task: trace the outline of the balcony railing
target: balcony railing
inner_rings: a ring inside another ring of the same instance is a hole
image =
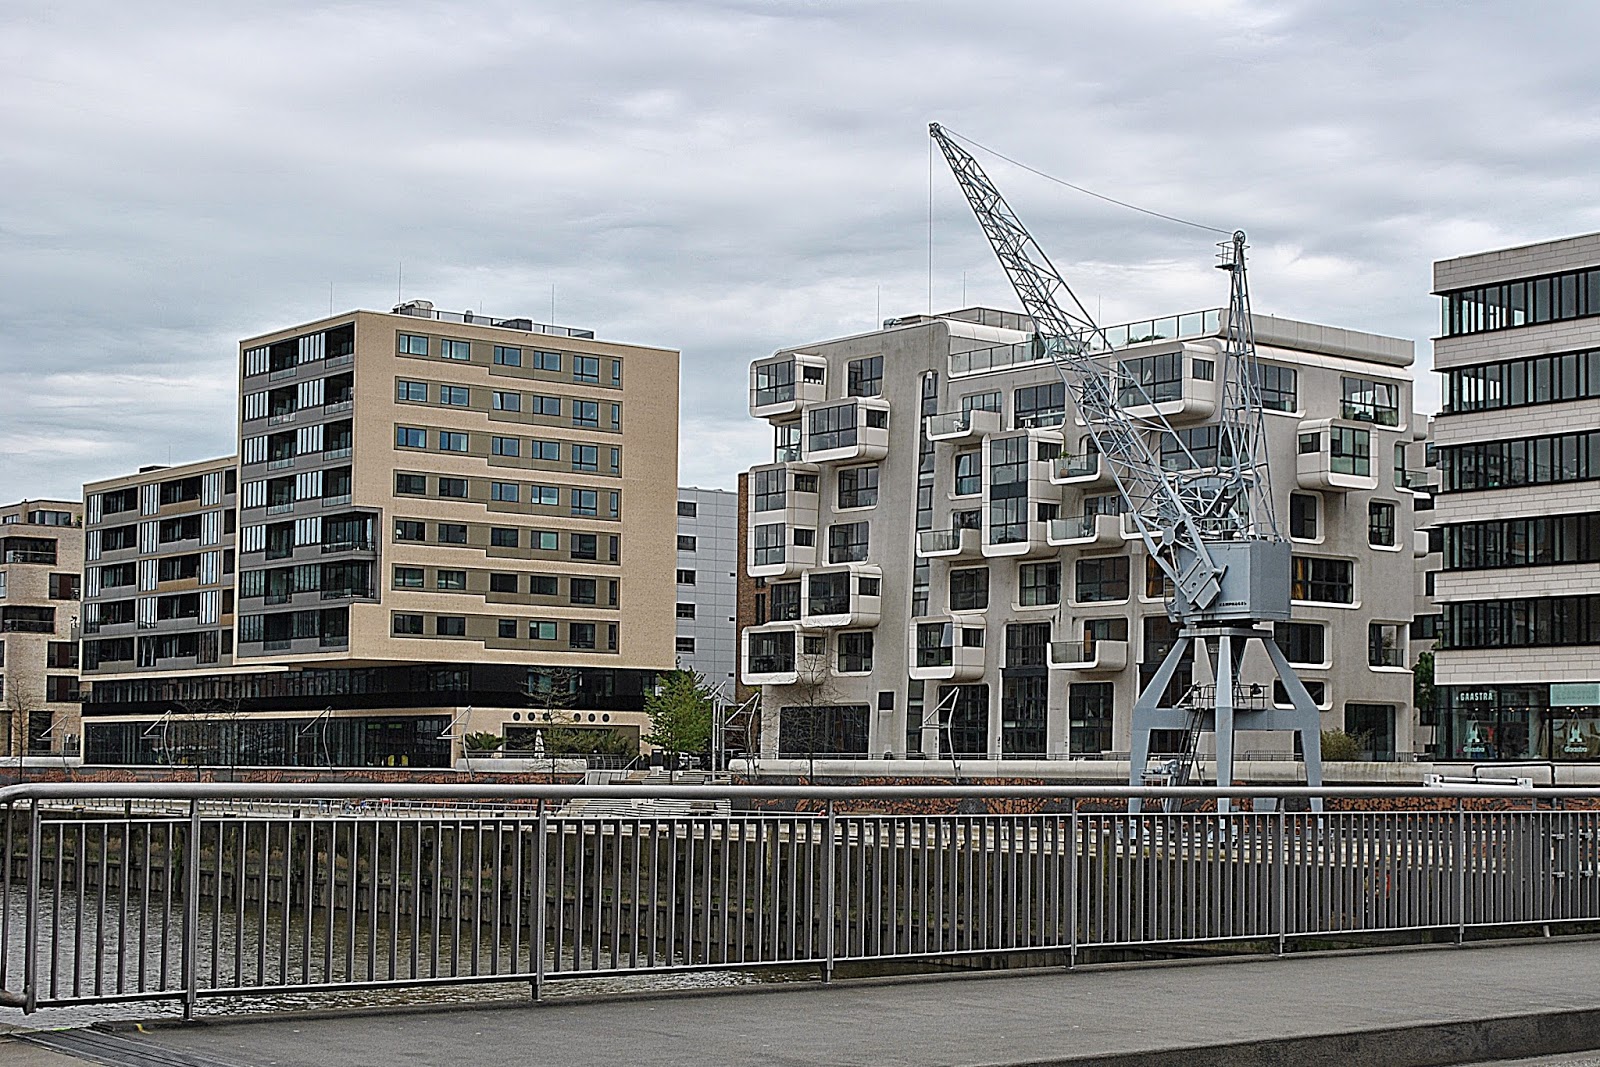
[[[342,447],[324,450],[321,457],[323,461],[329,461],[348,458],[351,456],[352,452],[351,446],[346,445]]]
[[[343,400],[338,400],[330,401],[324,405],[322,410],[324,415],[331,415],[351,412],[354,402],[350,399]]]
[[[349,492],[322,497],[322,506],[327,507],[340,506],[349,504],[351,500],[351,494]]]
[[[927,430],[929,436],[941,436],[968,432],[971,424],[971,411],[937,414],[928,417]]]
[[[369,589],[355,587],[333,589],[325,589],[321,591],[321,599],[326,600],[367,598],[373,595]]]
[[[1099,474],[1101,457],[1097,452],[1081,455],[1061,455],[1052,460],[1053,476],[1057,478],[1093,477]]]
[[[750,657],[747,674],[779,674],[792,672],[796,669],[794,656],[760,655]]]
[[[320,545],[320,549],[323,554],[328,554],[355,551],[361,551],[365,552],[374,550],[374,542],[370,540],[348,540],[350,541],[328,542]]]
[[[0,620],[0,632],[51,634],[55,632],[55,624],[51,622],[23,619]]]
[[[1096,522],[1098,516],[1094,515],[1051,519],[1049,523],[1049,539],[1053,541],[1062,541],[1095,538],[1097,529]]]
[[[918,548],[924,553],[952,552],[960,550],[962,529],[944,529],[918,531]]]
[[[266,512],[270,515],[286,514],[291,512],[295,506],[293,502],[269,504]]]
[[[286,367],[276,368],[269,371],[269,381],[275,381],[284,380],[292,377],[298,372],[298,366],[291,365]]]
[[[1341,404],[1341,417],[1347,420],[1368,422],[1383,426],[1397,426],[1399,422],[1399,413],[1397,408],[1387,407],[1360,401],[1344,400]]]
[[[291,468],[295,465],[295,457],[291,455],[286,457],[269,459],[267,466],[268,470],[275,470]]]
[[[50,551],[13,549],[4,551],[4,563],[41,564],[55,565],[57,561],[57,553]]]

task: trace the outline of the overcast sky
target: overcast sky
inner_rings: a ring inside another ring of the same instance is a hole
[[[403,296],[509,317],[554,318],[610,338],[683,350],[681,482],[720,488],[770,453],[769,432],[745,413],[746,363],[777,348],[868,329],[881,316],[927,310],[930,119],[1066,180],[1173,214],[1250,232],[1255,309],[1419,340],[1419,407],[1435,404],[1426,344],[1438,321],[1429,278],[1432,259],[1600,229],[1599,4],[1349,2],[793,2],[738,0],[399,3],[8,2],[0,8],[0,498],[79,495],[82,481],[232,451],[237,339],[340,309],[392,307],[403,261]],[[987,158],[986,167],[1104,324],[1225,303],[1224,275],[1210,269],[1215,236],[1116,209]],[[933,175],[933,306],[1017,305],[942,163]]]

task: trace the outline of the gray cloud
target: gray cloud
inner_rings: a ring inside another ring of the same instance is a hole
[[[195,3],[12,5],[0,19],[0,497],[75,495],[82,480],[230,450],[235,339],[327,311],[392,303],[402,261],[405,293],[448,307],[548,318],[553,284],[559,321],[593,327],[603,337],[680,347],[684,353],[683,482],[724,486],[768,449],[768,431],[744,415],[744,365],[774,348],[854,331],[928,305],[929,119],[936,119],[1052,174],[1174,214],[1251,232],[1258,309],[1419,339],[1422,404],[1438,394],[1423,368],[1438,314],[1427,292],[1432,258],[1600,228],[1592,193],[1599,120],[1589,48],[1600,19],[1588,5],[1261,4],[1220,0],[1134,4],[882,2],[282,3],[267,8]],[[996,162],[991,170],[1086,300],[1108,323],[1215,304],[1224,298],[1209,235],[1117,210]],[[934,305],[976,302],[1015,304],[941,164],[933,172]]]

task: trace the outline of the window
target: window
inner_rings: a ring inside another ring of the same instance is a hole
[[[1187,470],[1219,467],[1221,458],[1228,458],[1229,451],[1221,435],[1220,427],[1215,424],[1182,429],[1161,436],[1161,465],[1168,470]]]
[[[519,546],[519,531],[515,528],[493,527],[490,532],[490,545],[496,547],[515,548]]]
[[[528,486],[527,502],[531,505],[550,507],[559,506],[559,491],[558,487],[533,484]]]
[[[526,442],[528,446],[527,454],[530,459],[549,462],[557,462],[560,458],[560,443],[556,441],[536,439],[531,439]]]
[[[1325,651],[1325,627],[1319,623],[1289,622],[1276,622],[1274,626],[1274,640],[1292,664],[1304,666],[1320,666],[1328,662]]]
[[[757,525],[752,532],[753,562],[755,566],[769,566],[783,563],[786,558],[785,525],[780,523]]]
[[[755,369],[755,405],[759,407],[795,400],[795,364],[791,359],[786,361],[757,365]]]
[[[989,573],[987,568],[971,568],[967,569],[953,569],[949,572],[948,601],[948,610],[953,611],[983,610],[988,606]]]
[[[1385,426],[1397,426],[1399,422],[1398,402],[1399,392],[1398,382],[1378,381],[1359,378],[1341,377],[1341,389],[1342,397],[1341,414],[1343,418],[1376,423]]]
[[[468,434],[460,432],[439,431],[438,437],[439,441],[439,451],[468,452]]]
[[[1169,353],[1120,361],[1118,365],[1122,381],[1119,389],[1118,404],[1127,407],[1182,399],[1183,357],[1181,352]]]
[[[1029,441],[1025,436],[991,440],[989,446],[988,542],[992,544],[1020,543],[1027,539],[1028,472],[1027,465]]]
[[[697,503],[690,501],[679,501],[677,504],[677,514],[681,517],[695,517],[697,514]]]
[[[1600,397],[1600,349],[1531,357],[1463,368],[1445,372],[1444,410],[1449,413],[1478,411]],[[1591,296],[1592,310],[1600,311],[1600,291]],[[1592,277],[1600,290],[1600,273],[1591,273]]]
[[[678,569],[676,573],[676,583],[680,585],[692,585],[696,584],[696,572],[691,569]]]
[[[675,637],[675,649],[676,653],[691,654],[695,651],[695,639],[692,637],[680,637]]]
[[[556,576],[535,574],[529,576],[529,594],[534,596],[553,597],[558,596],[558,580]]]
[[[879,468],[875,466],[849,468],[839,471],[838,490],[838,508],[843,509],[868,507],[876,505],[878,497],[878,486]]]
[[[811,409],[808,415],[808,451],[816,452],[851,447],[857,445],[857,407],[854,403]]]
[[[1317,680],[1300,679],[1307,692],[1314,706],[1327,707],[1326,682]],[[1273,685],[1273,703],[1282,706],[1291,706],[1291,701],[1286,688],[1281,680],[1275,679]]]
[[[577,427],[599,428],[599,403],[591,401],[573,400],[572,405],[572,425]]]
[[[590,445],[572,444],[571,449],[571,466],[574,471],[582,471],[593,472],[598,470],[599,452],[598,446]]]
[[[518,483],[499,482],[491,482],[491,492],[490,497],[492,501],[507,502],[519,502],[520,488]]]
[[[676,605],[676,618],[683,619],[692,619],[696,618],[696,605],[692,603],[678,602]]]
[[[422,588],[424,583],[424,569],[416,567],[395,566],[393,571],[395,588]]]
[[[569,624],[569,648],[584,650],[591,650],[595,648],[596,632],[596,625],[592,623],[579,623],[575,622]]]
[[[1316,557],[1294,556],[1292,560],[1292,599],[1300,601],[1349,604],[1353,602],[1353,565],[1350,561]]]
[[[800,587],[798,581],[788,583],[778,583],[769,587],[770,612],[769,618],[771,622],[796,621],[800,618]]]
[[[1293,368],[1256,361],[1256,382],[1262,407],[1267,410],[1293,412],[1298,408],[1297,391],[1297,371]]]
[[[592,356],[574,355],[572,361],[572,378],[574,382],[598,384],[600,379],[600,359]]]
[[[611,374],[611,383],[613,387],[621,387],[622,383],[623,364],[623,360],[613,359],[610,364]]]
[[[426,540],[425,525],[422,521],[408,520],[396,520],[394,537],[394,541],[411,541],[420,542]]]
[[[529,547],[544,551],[553,552],[557,550],[558,544],[558,534],[553,531],[528,530],[530,540]],[[574,534],[572,537],[574,544],[580,535]]]
[[[489,591],[495,593],[514,594],[518,592],[518,576],[514,573],[506,573],[499,572],[489,574]]]
[[[815,542],[815,529],[796,527],[792,533],[793,543],[798,547],[813,547]]]
[[[464,616],[438,616],[435,620],[435,632],[437,636],[446,637],[464,637],[466,633],[466,620]]]
[[[879,396],[882,391],[883,367],[882,355],[849,361],[847,365],[847,396],[871,397]]]
[[[865,522],[848,523],[831,525],[828,530],[829,542],[829,563],[859,562],[867,559],[868,553],[869,523]]]
[[[959,496],[979,494],[982,490],[981,455],[979,451],[974,450],[958,453],[955,458],[955,474],[954,493]]]
[[[1492,520],[1429,529],[1429,550],[1443,552],[1445,570],[1465,570],[1600,562],[1600,512]]]
[[[571,514],[578,516],[597,516],[598,502],[598,493],[594,490],[571,489],[570,494],[570,506]]]
[[[397,400],[404,402],[426,402],[428,397],[427,384],[422,382],[403,380],[397,380]]]
[[[1370,546],[1393,547],[1396,543],[1396,507],[1394,503],[1381,501],[1370,501],[1368,505],[1368,539]]]
[[[1409,624],[1373,622],[1369,624],[1368,660],[1369,666],[1403,668],[1407,667],[1405,641]]]
[[[807,577],[807,601],[806,614],[813,616],[845,614],[849,611],[850,576],[848,572],[811,572]]]
[[[531,394],[529,410],[531,414],[544,417],[559,418],[561,414],[561,401],[560,397]]]
[[[1128,599],[1129,577],[1128,556],[1081,558],[1076,563],[1076,600],[1080,602],[1096,602],[1119,601]]]
[[[688,552],[692,552],[696,551],[697,537],[686,535],[678,535],[676,541],[678,551]]]
[[[1449,336],[1578,318],[1600,314],[1600,270],[1591,268],[1565,273],[1492,284],[1443,294],[1443,333]]]
[[[1046,651],[1050,642],[1050,623],[1024,623],[1007,625],[1005,631],[1005,669],[1028,668],[1041,668],[1047,665]]]
[[[576,605],[596,605],[597,583],[595,579],[574,577],[569,580],[569,602]]]
[[[1317,539],[1318,515],[1318,497],[1312,494],[1300,493],[1290,493],[1290,537],[1302,540],[1313,540]]]
[[[970,416],[971,411],[978,410],[1003,413],[1003,396],[998,390],[975,394],[970,394],[961,398],[961,412],[963,416]]]
[[[1364,429],[1334,426],[1329,428],[1330,456],[1330,467],[1333,472],[1365,477],[1371,475],[1370,432]]]
[[[1475,491],[1592,480],[1600,477],[1600,432],[1586,431],[1552,436],[1439,447],[1436,453],[1442,481],[1441,492]]]
[[[1041,385],[1021,387],[1015,390],[1013,404],[1015,426],[1019,428],[1057,426],[1063,424],[1065,417],[1065,387],[1063,382],[1057,381]]]
[[[467,544],[467,528],[465,524],[445,523],[438,523],[437,528],[437,540],[444,544]]]
[[[549,351],[533,351],[531,355],[531,365],[533,369],[550,372],[560,372],[562,359],[561,353]]]
[[[412,495],[421,496],[426,495],[426,481],[425,476],[418,474],[402,473],[396,472],[396,495]]]
[[[470,346],[469,342],[462,340],[442,339],[440,355],[447,360],[466,361],[470,359]]]
[[[785,468],[769,468],[755,471],[752,489],[754,511],[759,512],[781,510],[785,507],[787,472]]]
[[[1115,685],[1109,682],[1073,683],[1069,687],[1068,709],[1069,729],[1068,746],[1071,753],[1082,755],[1097,755],[1111,750],[1113,717],[1115,704]]]
[[[868,630],[863,632],[847,632],[839,634],[837,646],[838,650],[837,668],[839,673],[870,673],[873,669],[874,634]]]
[[[436,586],[439,590],[454,591],[465,591],[467,578],[465,570],[449,569],[442,569],[436,572]]]
[[[497,365],[517,367],[522,366],[522,354],[521,349],[516,347],[496,345],[493,349],[493,362]]]
[[[517,621],[513,619],[499,619],[497,626],[498,637],[502,639],[516,639],[518,635],[518,630]]]
[[[1060,598],[1060,562],[1051,561],[1039,563],[1019,565],[1019,605],[1024,606],[1056,605]]]
[[[397,338],[398,353],[412,355],[427,355],[429,350],[428,337],[404,333],[398,333]]]
[[[468,496],[468,479],[441,477],[438,481],[438,497],[464,499]]]
[[[413,448],[424,448],[426,444],[426,433],[423,429],[407,427],[396,427],[396,447]]]
[[[395,613],[392,617],[392,632],[396,635],[421,635],[424,631],[424,625],[423,616],[419,614]]]
[[[592,534],[574,533],[569,536],[569,558],[585,560],[597,560],[597,535]]]
[[[448,406],[470,406],[470,390],[465,387],[441,385],[439,389],[439,403]]]
[[[495,436],[491,440],[491,453],[496,456],[518,457],[520,453],[520,438]]]
[[[528,628],[528,639],[539,641],[557,641],[557,624],[553,621],[536,621],[529,621]]]

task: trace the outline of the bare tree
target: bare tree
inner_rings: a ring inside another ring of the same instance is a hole
[[[40,695],[35,687],[27,685],[14,673],[5,679],[5,706],[7,718],[7,754],[20,758],[27,754],[30,747],[30,726],[32,713],[40,709]]]
[[[801,631],[797,636],[796,661],[796,681],[785,689],[785,695],[795,700],[779,708],[779,744],[782,749],[787,738],[789,751],[802,750],[808,762],[807,783],[814,781],[818,748],[831,740],[830,718],[825,711],[838,703],[832,660],[834,630],[830,628],[817,631]],[[785,731],[782,716],[785,711],[799,713],[791,716],[789,729]]]

